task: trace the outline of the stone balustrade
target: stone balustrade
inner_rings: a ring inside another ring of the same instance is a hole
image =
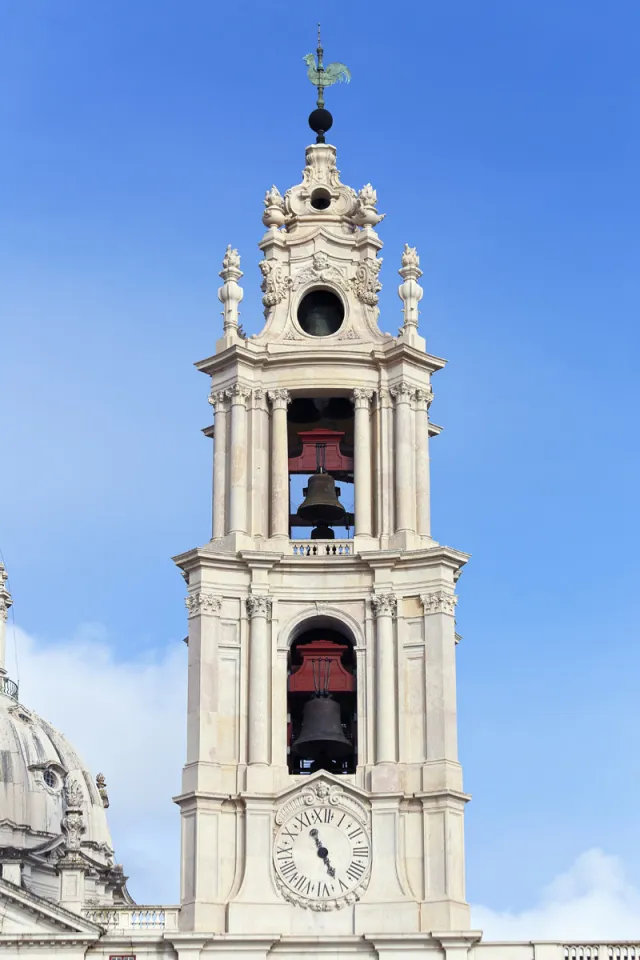
[[[321,558],[322,557],[342,557],[354,555],[353,540],[319,540],[292,540],[291,543],[293,555],[299,557]]]
[[[100,925],[110,931],[177,931],[178,925],[179,908],[175,906],[136,906],[120,908],[106,908],[100,907],[85,909],[84,916],[89,920]]]

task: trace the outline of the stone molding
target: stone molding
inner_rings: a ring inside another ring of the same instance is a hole
[[[270,619],[272,607],[272,598],[264,596],[250,595],[246,600],[246,608],[249,619],[256,617],[262,616]]]
[[[444,591],[438,591],[432,593],[420,595],[420,599],[423,605],[425,615],[437,613],[442,613],[454,615],[458,597],[454,594]]]
[[[268,397],[272,404],[273,409],[286,409],[291,399],[290,393],[287,389],[281,388],[268,390]]]
[[[371,599],[371,606],[374,617],[378,618],[382,616],[390,616],[395,617],[397,613],[397,597],[393,594],[388,594],[384,595],[374,595]]]
[[[356,410],[361,408],[368,409],[374,394],[374,391],[369,389],[357,387],[353,389],[352,402]]]
[[[221,606],[221,598],[213,594],[200,592],[188,596],[185,600],[185,604],[187,608],[189,618],[199,615],[206,614],[213,615],[219,613]]]

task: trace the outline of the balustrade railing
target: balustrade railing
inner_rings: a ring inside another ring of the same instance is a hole
[[[0,679],[0,692],[18,701],[18,685],[7,677],[3,675]]]
[[[124,908],[89,908],[84,911],[84,916],[89,920],[110,930],[127,931],[169,931],[178,929],[179,907],[143,906],[135,906]]]
[[[301,557],[319,558],[326,557],[342,557],[354,555],[353,540],[292,540],[292,551],[294,556]]]

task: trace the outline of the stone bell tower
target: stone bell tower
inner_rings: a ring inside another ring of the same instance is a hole
[[[261,333],[247,337],[238,322],[242,275],[238,252],[228,247],[220,274],[224,324],[215,354],[196,365],[211,381],[210,402],[214,410],[213,528],[211,541],[176,558],[188,585],[188,744],[180,804],[182,819],[181,926],[192,937],[215,935],[264,955],[287,937],[363,938],[378,951],[414,949],[416,943],[469,929],[464,887],[463,811],[466,802],[457,755],[455,672],[455,582],[468,556],[433,540],[430,529],[429,440],[441,430],[430,422],[431,378],[446,362],[429,354],[418,326],[420,262],[414,247],[398,253],[403,323],[396,336],[379,327],[380,248],[376,191],[368,184],[358,192],[340,182],[335,147],[320,141],[307,147],[302,182],[282,195],[274,186],[266,193],[260,262],[265,320]]]

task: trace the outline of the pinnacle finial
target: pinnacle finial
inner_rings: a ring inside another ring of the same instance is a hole
[[[318,24],[318,31],[316,55],[317,62],[312,52],[303,58],[307,66],[307,74],[310,81],[318,90],[316,108],[309,117],[309,124],[312,130],[317,134],[316,143],[325,143],[324,134],[332,127],[333,119],[330,113],[324,106],[324,92],[325,88],[337,82],[350,82],[351,77],[350,72],[344,64],[337,62],[329,64],[325,67],[323,61],[324,52],[321,40],[320,24]]]
[[[6,675],[5,663],[6,639],[6,623],[8,616],[8,612],[13,602],[11,594],[7,586],[8,576],[4,563],[0,561],[0,679]],[[2,689],[0,686],[0,693]]]

